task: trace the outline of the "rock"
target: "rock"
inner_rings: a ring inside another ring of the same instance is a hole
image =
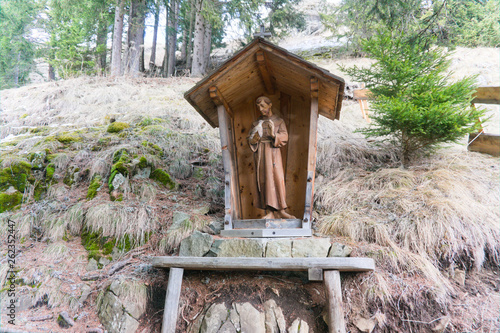
[[[445,316],[438,321],[437,325],[433,328],[432,327],[432,331],[440,333],[445,331],[450,322],[450,317],[446,316]]]
[[[465,285],[466,273],[464,270],[455,269],[454,272],[453,278],[459,285],[463,286]]]
[[[234,303],[233,302],[232,307],[229,315],[229,319],[237,331],[237,332],[241,332],[241,328],[240,319],[239,315],[237,311]]]
[[[378,322],[374,319],[367,319],[357,316],[354,321],[354,325],[362,332],[371,333],[374,329]]]
[[[274,300],[270,299],[264,303],[265,317],[265,333],[275,333],[286,332],[286,322],[281,308],[279,308]]]
[[[137,172],[133,177],[133,179],[137,180],[138,179],[147,179],[150,177],[151,173],[151,167],[145,167],[147,168],[139,169]]]
[[[288,239],[284,239],[282,240],[276,240],[268,241],[267,243],[265,257],[291,257],[292,255],[292,241]]]
[[[173,214],[173,220],[172,224],[169,228],[168,231],[170,231],[178,229],[191,222],[190,221],[191,216],[187,213],[178,211],[174,211]]]
[[[83,305],[83,304],[88,298],[89,297],[92,290],[92,288],[86,284],[83,284],[82,288],[81,286],[82,293],[81,291],[81,295],[79,299],[79,303]]]
[[[181,241],[180,247],[179,256],[190,256],[201,257],[210,251],[211,246],[213,242],[213,238],[210,234],[202,233],[199,231],[195,231],[192,235]]]
[[[100,273],[96,273],[90,272],[80,277],[82,281],[94,281],[99,279],[100,277],[101,279],[101,275]]]
[[[210,210],[210,206],[211,205],[207,204],[203,206],[194,210],[193,211],[194,214],[201,215],[207,215]]]
[[[105,266],[107,265],[111,262],[108,258],[104,257],[101,257],[99,260],[99,264],[103,265],[101,266]]]
[[[327,257],[331,244],[328,238],[315,238],[311,239],[301,239],[293,240],[292,247],[292,257]]]
[[[222,326],[217,332],[218,333],[238,333],[234,326],[230,321],[226,321]]]
[[[60,313],[57,319],[57,323],[58,323],[60,327],[64,328],[68,328],[74,326],[75,324],[74,320],[69,316],[68,312],[64,311]]]
[[[266,240],[260,239],[226,239],[222,240],[215,240],[213,243],[210,251],[212,256],[223,257],[261,257],[263,256]]]
[[[94,271],[98,270],[98,265],[97,261],[93,258],[91,258],[88,263],[86,267],[86,270],[90,272],[90,271]]]
[[[247,302],[242,304],[235,304],[235,307],[238,313],[240,318],[241,332],[254,332],[256,333],[261,332],[265,332],[265,314],[260,312],[251,305],[251,304]]]
[[[134,333],[139,326],[139,322],[126,312],[123,304],[118,297],[109,291],[104,294],[103,299],[98,309],[98,315],[101,322],[109,333]]]
[[[200,332],[209,333],[217,333],[219,329],[226,320],[228,316],[228,312],[225,303],[219,304],[213,304],[207,311],[203,319]]]
[[[121,173],[117,173],[114,177],[112,183],[113,189],[116,190],[118,189],[125,183],[126,179]]]
[[[352,250],[352,248],[347,245],[346,245],[339,243],[333,243],[331,246],[328,256],[329,257],[347,257],[351,254]]]
[[[225,229],[224,228],[224,225],[222,221],[215,221],[208,225],[208,226],[213,232],[215,234],[220,234],[221,230]]]
[[[289,326],[288,333],[308,333],[309,331],[309,327],[307,323],[299,318],[297,318],[297,320],[296,318],[290,327]]]

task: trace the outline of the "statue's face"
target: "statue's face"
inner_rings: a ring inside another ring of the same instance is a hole
[[[272,108],[272,103],[267,104],[264,100],[261,100],[257,105],[262,115],[266,117],[271,117],[272,115],[271,106]]]

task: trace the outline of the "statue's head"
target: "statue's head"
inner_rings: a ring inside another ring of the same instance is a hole
[[[270,99],[268,97],[264,96],[261,96],[256,99],[257,108],[258,106],[259,110],[263,116],[267,117],[271,117],[272,115],[272,103]]]

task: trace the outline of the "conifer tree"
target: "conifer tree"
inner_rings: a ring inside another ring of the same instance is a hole
[[[371,92],[371,111],[373,111],[373,125],[362,131],[368,137],[389,137],[399,151],[402,164],[407,167],[413,159],[443,143],[456,142],[467,134],[477,130],[479,117],[484,116],[484,111],[470,107],[474,88],[474,77],[467,77],[456,82],[449,82],[449,74],[445,73],[450,64],[444,51],[431,45],[432,40],[424,34],[408,34],[387,30],[361,42],[364,50],[371,59],[377,60],[368,69],[355,67],[342,69],[357,81],[364,82]]]

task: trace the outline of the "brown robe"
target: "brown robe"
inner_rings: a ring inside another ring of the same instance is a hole
[[[280,147],[286,146],[288,139],[288,135],[284,121],[275,114],[268,118],[263,116],[253,123],[249,133],[248,141],[251,149],[254,153],[257,189],[258,195],[253,197],[254,201],[254,206],[261,209],[267,209],[270,207],[276,210],[282,210],[287,208],[284,176],[284,172]],[[272,121],[274,125],[274,138],[270,135],[268,127],[264,125],[266,121]]]

